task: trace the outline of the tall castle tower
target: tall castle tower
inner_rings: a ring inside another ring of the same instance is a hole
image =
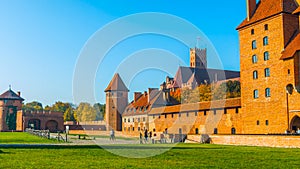
[[[191,68],[195,68],[206,69],[207,67],[207,50],[205,49],[200,49],[196,47],[195,48],[191,48],[190,51],[190,66]]]
[[[287,47],[297,34],[299,30],[299,16],[292,13],[297,9],[298,5],[295,0],[262,0],[256,4],[256,0],[246,0],[247,4],[247,17],[238,27],[240,46],[241,89],[242,93],[241,99],[242,105],[242,114],[244,121],[244,133],[248,134],[269,133],[282,133],[289,128],[287,117],[289,104],[286,95],[286,84],[288,79],[294,79],[292,73],[294,65],[285,65],[285,62],[281,59],[283,50]]]
[[[122,131],[122,114],[128,104],[128,93],[129,91],[124,83],[121,78],[119,74],[115,74],[113,78],[106,89],[105,88],[106,98],[106,116],[107,130],[109,130],[113,129],[117,131]]]
[[[24,99],[20,97],[20,92],[17,93],[19,94],[14,93],[9,87],[9,90],[4,93],[0,95],[0,131],[8,131],[15,130],[22,131],[23,120],[22,119],[22,103],[24,100]]]

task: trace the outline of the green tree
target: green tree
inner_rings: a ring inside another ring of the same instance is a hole
[[[95,103],[93,106],[94,110],[95,108],[96,116],[96,120],[95,118],[96,121],[103,120],[104,119],[105,109],[105,105],[101,105],[100,103]]]
[[[22,109],[25,111],[42,111],[43,109],[42,103],[35,101],[31,102],[28,103],[24,104],[23,103]]]

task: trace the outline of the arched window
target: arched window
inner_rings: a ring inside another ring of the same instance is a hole
[[[265,52],[264,53],[264,61],[270,60],[269,59],[269,52],[267,51]]]
[[[259,97],[259,93],[257,89],[255,90],[254,90],[253,94],[254,92],[254,99],[257,99]]]
[[[254,35],[255,32],[254,29],[251,29],[251,35]]]
[[[265,96],[267,97],[271,97],[271,93],[270,88],[266,88],[265,91]]]
[[[263,44],[264,46],[268,45],[268,36],[267,36],[263,38]]]
[[[265,77],[270,77],[270,68],[266,68],[265,71]]]
[[[257,49],[256,40],[253,40],[252,43],[252,49]]]
[[[257,63],[258,61],[257,57],[258,56],[254,55],[252,57],[252,63]]]
[[[258,73],[259,72],[255,71],[253,73],[253,79],[258,79]]]

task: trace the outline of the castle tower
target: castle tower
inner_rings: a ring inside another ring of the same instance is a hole
[[[298,16],[291,13],[298,8],[298,4],[293,0],[262,0],[256,4],[256,0],[246,0],[247,4],[247,17],[237,28],[239,33],[240,49],[241,95],[243,123],[244,124],[243,133],[248,134],[277,133],[282,133],[288,128],[287,111],[287,101],[285,88],[288,78],[293,79],[290,73],[294,66],[285,66],[284,60],[281,60],[282,52],[293,39],[299,30],[299,20]]]
[[[200,49],[196,47],[195,48],[191,48],[190,51],[190,67],[195,68],[206,69],[207,67],[207,50],[205,49]]]
[[[22,103],[24,100],[24,99],[20,97],[20,92],[17,94],[14,92],[9,88],[9,90],[4,93],[0,95],[0,131],[9,131],[13,130],[22,131],[23,122],[22,117]]]
[[[115,74],[113,78],[106,89],[105,88],[106,98],[106,116],[107,130],[109,130],[113,129],[117,131],[122,131],[122,114],[127,106],[128,104],[128,93],[129,91],[124,83],[121,78],[119,74]]]

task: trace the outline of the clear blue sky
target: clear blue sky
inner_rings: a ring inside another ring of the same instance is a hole
[[[239,52],[238,35],[235,29],[244,18],[246,14],[245,0],[235,1],[228,1],[218,0],[214,1],[194,0],[185,1],[181,0],[79,0],[41,0],[37,1],[31,0],[0,0],[0,60],[1,76],[0,91],[5,92],[11,83],[13,90],[22,92],[25,102],[36,100],[42,102],[44,106],[52,104],[57,101],[73,102],[72,89],[73,74],[77,60],[81,50],[88,39],[99,29],[114,20],[124,16],[141,12],[160,12],[175,15],[194,24],[211,40],[218,52],[225,69],[234,70],[239,70]],[[175,52],[187,65],[189,61],[189,49],[183,47],[173,40],[153,35],[147,35],[130,39],[116,46],[111,53],[124,57],[144,48],[159,48]],[[131,91],[137,91],[145,90],[149,87],[157,87],[164,79],[165,74],[158,71],[146,71],[135,78],[135,82],[129,86]],[[106,64],[97,71],[102,73],[101,77],[97,74],[95,78],[95,94],[98,102],[104,103],[104,90],[113,76],[115,69],[110,64]],[[109,58],[110,62],[115,59]]]

